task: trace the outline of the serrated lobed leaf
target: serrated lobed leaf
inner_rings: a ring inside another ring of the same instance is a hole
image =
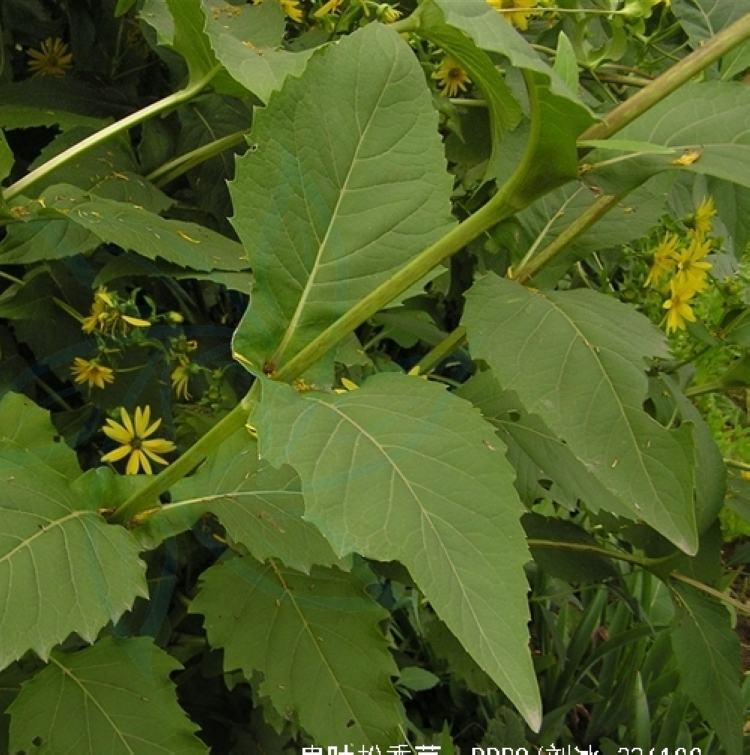
[[[145,537],[155,542],[191,527],[202,513],[209,511],[217,516],[234,542],[244,546],[255,559],[262,562],[269,558],[279,559],[290,567],[308,574],[313,565],[346,567],[344,561],[336,556],[329,544],[315,526],[303,519],[304,505],[298,474],[289,466],[276,469],[267,464],[259,462],[256,441],[242,428],[221,445],[196,474],[181,481],[171,489],[172,503],[163,506],[145,521],[141,531],[135,533],[143,543]]]
[[[79,489],[74,494],[65,477],[41,462],[38,456],[6,440],[0,442],[0,606],[0,669],[30,650],[45,658],[53,647],[75,632],[88,642],[93,642],[99,630],[109,621],[116,621],[138,596],[146,596],[145,565],[139,560],[137,543],[124,528],[107,525],[98,513],[98,502]]]
[[[333,569],[314,568],[309,576],[272,564],[262,565],[249,558],[236,557],[212,567],[203,574],[201,590],[191,604],[190,612],[203,614],[210,645],[223,648],[226,670],[242,669],[248,680],[256,670],[265,676],[258,692],[271,698],[276,709],[286,718],[297,712],[301,724],[318,744],[344,744],[389,746],[400,741],[401,714],[390,677],[399,674],[378,624],[389,614],[365,594],[365,585],[356,576]]]
[[[731,628],[729,615],[725,607],[689,587],[676,583],[675,587],[683,603],[683,613],[671,634],[672,644],[685,690],[698,709],[718,735],[728,755],[740,755],[743,750],[742,742],[743,704],[739,680],[740,658],[739,638]]]
[[[437,118],[422,72],[411,50],[394,31],[375,23],[339,41],[325,53],[312,58],[300,79],[288,78],[284,87],[256,117],[250,140],[256,147],[238,160],[237,176],[231,187],[235,210],[234,224],[251,261],[256,280],[252,303],[235,336],[234,350],[240,360],[259,370],[268,361],[278,367],[418,252],[452,227],[449,198],[452,184],[437,131]]]
[[[207,747],[193,735],[198,726],[190,722],[178,704],[175,688],[168,675],[181,666],[147,637],[122,639],[107,636],[90,648],[71,654],[54,653],[47,667],[25,684],[10,708],[12,752],[105,753],[109,755],[170,755],[174,753],[207,753]]]
[[[690,426],[674,431],[663,428],[641,409],[648,390],[644,370],[646,356],[667,356],[665,338],[642,314],[610,297],[590,291],[535,292],[490,274],[469,290],[464,318],[474,356],[486,360],[504,387],[517,392],[528,411],[539,415],[585,465],[623,504],[687,553],[694,553],[698,543],[693,502],[694,450]]]
[[[401,375],[381,374],[367,380],[362,388],[344,395],[316,394],[300,398],[289,386],[266,383],[257,416],[262,454],[275,465],[290,464],[301,474],[307,517],[317,525],[341,555],[354,551],[381,561],[399,560],[406,566],[435,609],[474,658],[513,701],[533,728],[540,722],[539,697],[527,643],[528,606],[523,565],[529,558],[519,520],[522,509],[512,485],[513,471],[494,447],[499,443],[475,410],[437,385]]]

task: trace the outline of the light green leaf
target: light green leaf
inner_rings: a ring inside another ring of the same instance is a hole
[[[266,382],[257,416],[262,455],[275,465],[290,464],[301,475],[307,518],[316,524],[340,554],[355,552],[380,561],[402,561],[437,612],[479,664],[510,697],[534,729],[541,721],[538,691],[528,649],[526,583],[522,565],[529,559],[518,517],[522,509],[512,485],[513,472],[500,453],[492,430],[469,405],[435,384],[397,374],[381,374],[367,380],[360,389],[344,394],[308,394],[304,399],[288,386]]]
[[[499,436],[508,448],[508,459],[519,472],[520,455],[529,459],[542,474],[562,489],[568,498],[582,500],[594,513],[601,508],[621,516],[633,518],[632,510],[618,500],[598,479],[570,447],[552,432],[539,417],[527,412],[516,394],[512,391],[503,391],[492,372],[487,370],[474,376],[459,389],[458,395],[469,401],[481,410],[487,420],[497,429]],[[543,489],[536,488],[541,495]]]
[[[174,50],[184,58],[188,67],[190,83],[194,83],[198,81],[218,66],[218,62],[212,50],[204,30],[205,18],[200,0],[165,0],[174,23],[174,35],[170,43]]]
[[[287,466],[277,470],[259,461],[256,442],[244,428],[232,436],[206,461],[197,474],[183,480],[171,489],[172,503],[165,505],[145,520],[144,525],[133,533],[144,543],[144,536],[151,541],[149,547],[192,526],[203,513],[210,510],[219,518],[233,541],[245,547],[261,563],[269,558],[278,558],[291,568],[308,573],[313,565],[344,567],[345,563],[335,555],[329,544],[315,526],[303,519],[304,505],[298,476],[292,468]]]
[[[14,156],[8,144],[3,131],[0,128],[0,182],[2,182],[10,173],[14,164]]]
[[[283,89],[256,116],[250,139],[255,148],[238,160],[237,177],[231,186],[235,210],[234,224],[250,258],[257,285],[252,302],[236,334],[233,346],[238,358],[258,371],[268,362],[278,367],[418,252],[444,234],[453,225],[449,202],[452,180],[447,173],[434,110],[421,69],[408,45],[393,31],[379,24],[372,24],[338,42],[324,54],[313,57],[301,78],[288,78]]]
[[[748,6],[746,0],[673,0],[670,4],[671,10],[677,18],[690,40],[692,47],[696,49],[702,44],[723,29],[735,22],[748,12]]]
[[[66,218],[52,217],[32,217],[21,223],[15,223],[8,227],[6,236],[0,243],[0,264],[27,264],[43,260],[61,259],[79,254],[85,255],[95,250],[101,243],[101,239],[86,229],[70,222]]]
[[[155,30],[158,44],[166,46],[172,46],[174,42],[175,28],[175,22],[168,4],[165,0],[144,0],[142,8],[139,14],[139,18],[149,25]]]
[[[575,51],[567,35],[562,30],[558,36],[557,53],[555,58],[554,69],[572,93],[578,90],[579,79],[578,74],[578,65]]]
[[[725,607],[688,586],[675,582],[673,586],[681,597],[683,610],[671,635],[672,645],[677,661],[685,691],[712,728],[718,735],[727,755],[740,755],[742,751],[743,707],[740,686],[740,655],[739,638],[730,626],[730,616]]]
[[[718,215],[726,227],[734,242],[737,256],[741,258],[750,238],[750,188],[709,177],[707,181],[709,193],[714,199]]]
[[[650,109],[642,116],[618,133],[618,140],[642,141],[675,149],[677,156],[641,155],[589,171],[585,177],[611,194],[634,188],[652,175],[661,171],[679,169],[720,178],[750,188],[750,88],[738,82],[711,82],[685,85]],[[586,158],[591,165],[608,160],[610,155],[596,150]],[[687,165],[675,164],[683,157],[694,160]]]
[[[92,234],[101,242],[112,243],[151,259],[159,258],[188,268],[204,271],[213,269],[239,271],[248,266],[240,245],[224,236],[195,223],[166,219],[139,206],[98,197],[67,185],[58,185],[49,188],[42,196],[46,209],[40,210],[38,215],[21,220],[26,223],[36,223],[40,217],[55,219],[62,218]],[[39,256],[43,253],[33,242],[21,245],[24,252],[21,256],[12,248],[6,260],[18,263],[47,258]],[[75,246],[52,243],[44,249],[51,249],[56,255],[74,253]],[[64,226],[56,226],[54,236],[61,232],[66,237],[68,233]]]
[[[721,78],[725,81],[729,80],[745,72],[750,66],[750,41],[747,41],[735,48],[722,59],[722,71]]]
[[[0,401],[0,414],[2,421],[1,437],[11,441],[36,456],[49,467],[62,474],[72,481],[81,474],[76,452],[67,445],[50,420],[50,414],[24,395],[8,392]]]
[[[298,715],[300,723],[316,742],[388,746],[400,742],[398,698],[389,677],[399,674],[378,624],[389,614],[366,594],[365,585],[355,576],[334,569],[314,568],[310,577],[273,564],[263,566],[249,558],[232,558],[210,568],[203,574],[201,590],[191,604],[190,612],[203,614],[210,645],[223,649],[225,670],[241,669],[248,679],[257,671],[265,677],[259,688],[260,695],[268,696],[282,716]]]
[[[299,76],[304,69],[312,51],[292,52],[280,49],[285,29],[285,20],[281,5],[277,2],[264,2],[259,5],[229,5],[221,0],[204,1],[206,24],[206,32],[215,55],[233,78],[265,103],[269,100],[272,93],[280,88],[288,75]]]
[[[0,442],[0,523],[0,601],[3,607],[0,617],[0,669],[30,650],[46,659],[51,648],[75,632],[88,642],[93,642],[99,630],[109,621],[116,621],[137,597],[147,595],[144,564],[139,560],[137,544],[130,534],[121,527],[107,525],[98,513],[99,501],[78,488],[74,493],[65,477],[41,462],[38,456],[7,440]]]
[[[11,752],[100,753],[110,755],[166,755],[170,753],[208,753],[208,748],[193,735],[199,727],[190,721],[180,707],[170,674],[182,666],[146,637],[123,639],[105,637],[90,648],[74,653],[53,653],[48,666],[24,685],[11,707]]]
[[[602,484],[630,510],[633,517],[641,518],[687,553],[695,553],[698,541],[693,503],[694,446],[689,425],[672,432],[660,426],[641,409],[648,390],[644,369],[646,356],[667,356],[665,338],[647,319],[632,308],[602,294],[586,290],[535,292],[490,274],[469,290],[464,319],[474,357],[486,360],[503,386],[517,392],[528,411],[539,415]]]

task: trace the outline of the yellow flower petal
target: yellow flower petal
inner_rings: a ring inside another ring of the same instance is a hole
[[[131,449],[128,445],[124,445],[117,448],[102,456],[102,462],[113,462],[122,459],[126,456],[131,453]]]

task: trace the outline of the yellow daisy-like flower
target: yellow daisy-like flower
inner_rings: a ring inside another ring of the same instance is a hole
[[[120,411],[122,424],[107,418],[107,425],[103,429],[103,433],[121,445],[101,458],[103,462],[115,462],[129,456],[126,468],[126,473],[131,475],[138,474],[140,467],[147,474],[152,474],[152,468],[149,459],[159,464],[165,465],[169,463],[158,454],[173,452],[177,448],[172,441],[156,438],[148,439],[158,428],[161,423],[161,418],[150,425],[150,405],[142,409],[137,406],[133,421],[124,407]]]
[[[533,15],[533,11],[523,10],[535,7],[537,0],[486,0],[495,10],[503,11],[501,14],[504,18],[521,30],[526,30],[528,27],[528,18]]]
[[[190,375],[188,372],[189,362],[181,362],[174,370],[171,374],[171,379],[172,387],[177,397],[187,401],[192,397],[189,391],[189,383]]]
[[[293,21],[298,23],[302,22],[304,17],[302,8],[301,8],[299,0],[278,0],[279,4],[280,4],[285,15]],[[255,5],[265,0],[252,0]]]
[[[448,97],[453,97],[460,91],[466,91],[468,83],[472,82],[467,74],[455,59],[446,55],[437,71],[432,74],[432,78],[436,80],[442,89],[442,93]]]
[[[344,0],[329,0],[314,13],[315,18],[320,18],[332,13],[336,13]]]
[[[58,38],[49,38],[40,44],[40,50],[30,49],[26,53],[32,58],[28,61],[28,69],[35,76],[51,75],[58,76],[63,76],[72,65],[72,54],[68,52],[68,45]]]
[[[667,234],[663,240],[658,246],[655,252],[650,272],[644,284],[646,287],[661,288],[662,280],[672,272],[676,266],[677,262],[676,256],[678,252],[679,237],[675,234]]]
[[[95,360],[90,361],[76,356],[73,364],[70,369],[74,377],[74,381],[79,384],[87,383],[89,388],[97,387],[101,389],[106,388],[105,384],[114,382],[114,373],[111,368],[101,365]]]
[[[712,231],[713,224],[712,219],[717,213],[712,197],[704,197],[694,214],[692,220],[692,225],[691,234],[704,237]]]
[[[691,240],[687,248],[678,254],[676,258],[676,266],[675,283],[683,289],[693,289],[696,293],[705,290],[709,285],[707,275],[712,266],[709,262],[703,260],[710,251],[710,242],[703,240],[701,236],[695,235]]]
[[[696,317],[690,305],[690,301],[696,293],[695,289],[684,286],[674,278],[670,284],[670,298],[664,302],[663,307],[667,312],[665,319],[666,323],[666,331],[668,334],[677,329],[685,330],[686,326],[686,322],[696,322]]]

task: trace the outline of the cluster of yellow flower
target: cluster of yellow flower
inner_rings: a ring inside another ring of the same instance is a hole
[[[664,321],[667,333],[680,329],[686,329],[686,322],[693,322],[697,319],[691,305],[692,297],[709,287],[708,273],[713,265],[705,259],[711,250],[711,241],[708,237],[712,229],[712,219],[716,212],[712,198],[704,198],[692,217],[691,226],[683,240],[675,233],[667,233],[655,251],[652,266],[644,285],[660,291],[667,297],[662,306],[667,312]]]

